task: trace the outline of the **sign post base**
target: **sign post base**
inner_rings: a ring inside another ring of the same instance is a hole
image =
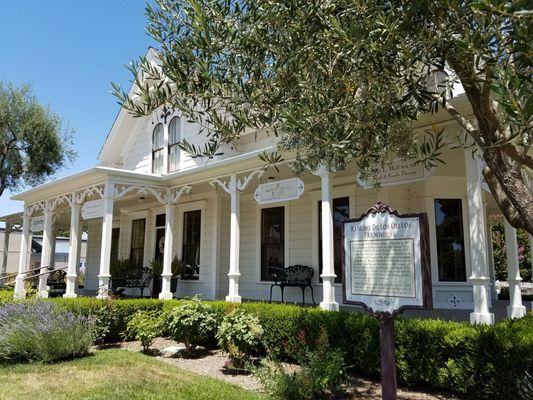
[[[397,400],[396,361],[395,354],[394,319],[390,314],[381,314],[380,319],[380,341],[381,365],[382,400]]]

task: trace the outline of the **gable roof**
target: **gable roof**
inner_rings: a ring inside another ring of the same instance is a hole
[[[126,146],[138,119],[133,116],[123,107],[121,107],[105,140],[98,155],[98,159],[102,162],[115,163],[120,163],[123,151]],[[158,62],[157,52],[153,47],[149,47],[145,57],[149,62]],[[138,87],[133,81],[128,91],[128,96],[133,96]]]

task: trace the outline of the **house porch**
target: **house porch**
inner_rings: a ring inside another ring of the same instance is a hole
[[[496,298],[488,216],[499,213],[492,197],[483,190],[477,163],[470,154],[459,150],[448,150],[444,156],[446,164],[436,168],[424,179],[404,182],[391,186],[365,188],[355,183],[357,172],[355,166],[338,173],[325,170],[309,172],[300,177],[306,188],[298,199],[259,205],[253,196],[257,185],[295,177],[292,171],[283,165],[263,171],[258,159],[247,158],[239,162],[214,163],[198,172],[183,171],[165,180],[159,176],[133,173],[111,168],[98,167],[91,172],[73,179],[54,182],[35,189],[26,197],[21,248],[27,250],[31,221],[41,217],[44,236],[41,266],[53,265],[51,258],[54,229],[69,229],[71,240],[65,297],[84,295],[108,296],[111,260],[135,256],[142,267],[148,267],[154,258],[161,257],[163,262],[162,291],[156,295],[163,299],[200,295],[208,299],[224,299],[237,302],[243,299],[269,300],[272,267],[302,264],[314,268],[313,286],[315,295],[323,309],[336,310],[342,302],[341,272],[342,262],[338,255],[338,229],[343,219],[357,217],[379,200],[402,212],[426,212],[429,218],[433,301],[434,309],[469,310],[472,322],[492,323],[494,317],[490,309]],[[439,209],[446,200],[453,200],[456,241],[462,239],[461,261],[456,272],[453,267],[443,271],[442,244],[443,238],[438,226],[445,216]],[[517,258],[512,245],[516,233],[508,224],[510,282],[513,286],[508,316],[522,316],[526,308],[521,304]],[[174,256],[196,262],[196,273],[179,280],[176,292],[170,293],[171,263]],[[79,291],[75,283],[78,274],[80,234],[83,230],[88,233],[88,250],[84,289]],[[27,265],[26,251],[21,251],[15,296],[23,296],[23,283]],[[81,214],[85,203],[98,201],[99,212],[84,219]],[[298,288],[287,288],[285,300],[300,303],[302,294]],[[47,297],[46,272],[43,268],[39,296]],[[279,292],[275,289],[274,298],[279,300]]]

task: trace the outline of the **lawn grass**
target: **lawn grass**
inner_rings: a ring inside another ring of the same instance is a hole
[[[0,365],[0,400],[37,399],[41,400],[106,399],[126,400],[141,399],[161,399],[205,400],[220,399],[228,400],[235,399],[264,399],[264,397],[219,380],[205,377],[182,370],[145,355],[122,350],[101,350],[92,355],[78,359],[55,364],[30,364]]]

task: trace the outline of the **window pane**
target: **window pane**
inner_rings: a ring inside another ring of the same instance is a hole
[[[158,214],[156,217],[156,227],[164,227],[165,225],[166,215],[164,214]]]
[[[169,146],[169,172],[171,172],[175,171],[179,169],[179,152],[180,150],[177,144],[174,144]]]
[[[333,199],[333,206],[334,252],[334,268],[336,276],[335,281],[337,283],[342,283],[342,267],[343,263],[342,256],[342,251],[343,243],[342,238],[344,221],[349,220],[349,197],[338,198]],[[319,247],[318,251],[319,255],[319,275],[322,275],[322,225],[321,220],[322,216],[321,201],[318,201],[318,213],[319,239],[318,237]]]
[[[437,245],[437,253],[439,276],[439,281],[458,281],[462,282],[466,281],[465,255],[463,231],[462,208],[460,199],[435,199],[434,203],[435,207],[435,214]]]
[[[164,147],[164,129],[162,124],[157,124],[155,128],[154,129],[152,137],[152,150],[156,150],[161,149]]]
[[[276,207],[272,208],[266,208],[261,210],[261,280],[272,280],[272,275],[278,272],[280,268],[284,268],[284,247],[285,241],[284,237],[285,225],[284,216],[285,216],[284,207]]]
[[[178,117],[174,117],[171,121],[169,125],[169,145],[175,144],[179,142],[180,140],[180,120]]]
[[[137,267],[143,267],[144,250],[145,228],[146,219],[138,219],[132,221],[132,235],[130,253],[130,257],[133,265]]]
[[[120,235],[120,229],[118,228],[112,228],[111,250],[111,260],[114,261],[118,260],[119,241]]]
[[[163,171],[163,165],[164,161],[163,154],[163,150],[155,150],[157,151],[153,151],[152,156],[153,154],[153,160],[152,167],[153,171],[152,172],[156,174],[161,174]]]
[[[200,252],[201,232],[201,210],[195,210],[184,213],[183,232],[182,259],[185,265],[185,270],[182,275],[182,279],[199,279]]]

